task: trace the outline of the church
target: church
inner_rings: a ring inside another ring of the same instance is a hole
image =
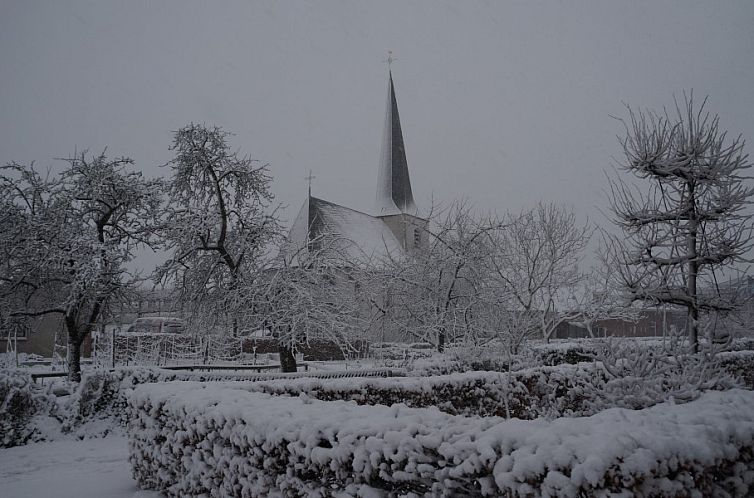
[[[318,251],[323,241],[336,239],[341,250],[353,261],[376,262],[389,258],[398,258],[426,248],[429,244],[428,220],[422,217],[414,201],[412,191],[392,72],[389,70],[389,83],[384,131],[379,162],[378,177],[373,215],[367,214],[327,200],[313,197],[310,189],[307,197],[297,215],[288,236],[288,246],[297,250]]]

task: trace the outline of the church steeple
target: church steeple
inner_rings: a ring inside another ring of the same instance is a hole
[[[385,125],[383,137],[376,201],[377,216],[383,216],[404,213],[417,215],[417,208],[413,199],[404,144],[398,110],[393,80],[391,71],[389,71],[389,87]]]

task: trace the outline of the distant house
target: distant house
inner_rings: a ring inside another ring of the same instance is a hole
[[[57,315],[49,315],[38,318],[30,319],[27,326],[18,328],[12,331],[0,330],[0,352],[13,351],[18,353],[37,354],[46,357],[52,357],[56,342],[60,345],[66,344],[67,338],[61,317]],[[83,349],[87,350],[89,345],[85,344]]]
[[[130,324],[143,317],[172,316],[179,317],[182,313],[184,306],[175,296],[171,289],[142,289],[134,294],[132,299],[122,301],[113,305],[111,309],[111,316],[108,322],[119,324]]]
[[[708,285],[700,289],[699,297],[712,302],[719,299],[721,304],[725,305],[730,303],[734,305],[735,311],[728,313],[720,313],[708,318],[703,313],[704,326],[718,337],[750,335],[754,332],[754,276],[745,276],[729,280],[721,280],[713,286]],[[594,335],[599,336],[636,337],[649,337],[662,336],[664,330],[686,331],[687,311],[679,306],[665,310],[658,308],[644,310],[636,322],[612,319],[599,321],[594,328]],[[571,338],[588,337],[587,330],[572,323],[562,323],[557,328],[553,338]]]
[[[15,349],[17,353],[35,354],[50,358],[56,350],[58,354],[64,355],[67,342],[67,333],[61,318],[57,315],[50,315],[30,320],[28,326],[11,333],[11,338],[7,337],[9,331],[0,331],[0,353]],[[169,290],[162,289],[152,290],[143,289],[135,293],[132,299],[115,304],[111,309],[108,324],[124,325],[134,323],[137,318],[153,316],[175,316],[181,313],[182,305],[172,297]],[[92,341],[90,336],[84,343],[82,349],[85,358],[91,354]]]
[[[594,335],[598,337],[658,337],[663,336],[664,332],[672,330],[683,331],[686,326],[686,315],[683,311],[675,310],[648,309],[643,311],[637,321],[618,319],[597,320],[593,328]],[[582,338],[589,337],[587,330],[572,323],[565,322],[558,325],[552,338]]]

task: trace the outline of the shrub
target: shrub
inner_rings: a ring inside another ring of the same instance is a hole
[[[57,421],[59,417],[58,408],[53,395],[42,386],[38,386],[34,384],[30,375],[21,371],[0,371],[0,447],[10,447],[24,444],[28,442],[43,439],[44,435],[35,421],[40,418],[51,418]]]
[[[393,374],[386,370],[375,370],[344,372],[304,373],[279,374],[273,373],[218,372],[214,371],[203,372],[181,371],[155,368],[137,367],[122,367],[109,371],[103,370],[86,373],[82,376],[82,380],[72,398],[69,420],[67,426],[72,427],[93,419],[111,419],[118,425],[124,426],[128,423],[126,407],[128,391],[142,384],[165,382],[192,381],[204,382],[233,381],[248,383],[261,380],[268,381],[272,379],[293,379],[302,376],[338,378],[342,376],[355,377],[360,375],[383,376]]]
[[[587,418],[525,421],[451,416],[432,409],[372,406],[272,396],[192,383],[141,386],[128,399],[133,416],[128,440],[133,474],[142,488],[156,489],[170,496],[366,496],[499,496],[522,497],[538,496],[579,497],[606,496],[749,496],[754,487],[754,392],[737,390],[704,394],[699,400],[683,405],[666,405],[639,411],[612,409]]]
[[[453,415],[531,419],[542,417],[587,416],[615,406],[640,409],[671,399],[683,402],[698,396],[704,390],[729,388],[734,378],[750,389],[754,388],[754,351],[721,353],[717,357],[716,374],[709,378],[701,377],[705,372],[702,364],[685,362],[680,369],[669,369],[661,375],[637,376],[638,362],[622,376],[609,375],[596,363],[533,368],[508,372],[470,372],[459,374],[406,378],[357,378],[339,379],[331,377],[366,375],[387,375],[385,371],[360,372],[356,371],[297,374],[254,374],[231,372],[192,372],[130,367],[85,373],[80,384],[70,397],[56,398],[49,387],[34,384],[29,375],[16,371],[0,372],[0,446],[11,446],[56,436],[45,432],[46,427],[58,425],[60,431],[100,436],[128,422],[127,392],[140,384],[179,381],[232,381],[236,389],[296,397],[301,396],[327,401],[336,400],[352,401],[364,405],[392,405],[401,403],[418,408],[435,407],[444,412]],[[705,382],[689,382],[688,372],[695,372]],[[94,429],[88,423],[105,420]]]
[[[563,364],[575,364],[592,360],[594,356],[594,349],[586,346],[572,345],[570,347],[553,349],[541,348],[536,351],[537,361],[543,365],[547,365],[551,366]]]
[[[436,407],[447,414],[473,416],[497,416],[509,418],[533,419],[539,417],[577,416],[591,413],[590,400],[584,394],[604,383],[604,377],[589,364],[570,367],[543,367],[505,374],[493,372],[473,372],[440,376],[413,378],[374,378],[325,380],[304,378],[240,383],[237,387],[244,390],[279,395],[297,396],[301,395],[325,401],[341,400],[352,401],[364,405],[392,405],[401,403],[415,408]]]
[[[718,360],[723,370],[732,376],[740,380],[742,385],[749,389],[754,389],[754,351],[748,350],[738,350],[740,351],[728,352],[718,354]]]

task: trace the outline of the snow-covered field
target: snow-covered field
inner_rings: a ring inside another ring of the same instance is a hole
[[[109,436],[111,437],[82,440],[65,440],[50,442],[36,443],[12,448],[0,449],[0,495],[4,498],[39,498],[51,496],[58,498],[156,498],[163,496],[156,492],[139,490],[131,475],[131,469],[128,460],[127,438],[120,436]]]

